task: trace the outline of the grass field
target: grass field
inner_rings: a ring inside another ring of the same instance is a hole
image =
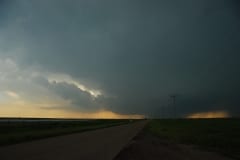
[[[72,133],[79,132],[101,128],[109,127],[117,125],[129,123],[129,120],[71,120],[37,119],[0,119],[0,146],[12,144],[26,141],[30,141],[35,139],[39,139],[49,137],[55,136]]]
[[[235,158],[240,159],[240,119],[183,119],[173,120],[151,120],[146,129],[149,132],[160,137],[168,139],[171,141],[178,143],[191,144],[199,146],[201,148],[206,149],[212,151],[216,151]]]

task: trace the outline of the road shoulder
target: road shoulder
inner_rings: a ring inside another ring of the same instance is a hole
[[[161,158],[162,160],[166,159],[167,160],[193,160],[191,159],[198,160],[215,159],[220,160],[232,160],[231,158],[225,157],[224,156],[217,153],[204,151],[200,150],[199,149],[195,147],[190,145],[176,144],[167,140],[154,136],[151,134],[144,131],[142,131],[132,140],[130,144],[121,151],[115,159],[116,160],[158,160]]]

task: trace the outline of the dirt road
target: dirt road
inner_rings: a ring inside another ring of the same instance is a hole
[[[140,121],[138,122],[132,123],[125,125],[102,129],[81,133],[63,136],[34,141],[26,143],[19,144],[3,147],[0,148],[0,160],[51,160],[55,159],[60,160],[110,160],[114,158],[120,151],[123,147],[127,145],[132,138],[144,127],[147,121]]]

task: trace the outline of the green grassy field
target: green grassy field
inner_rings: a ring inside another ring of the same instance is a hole
[[[31,119],[21,119],[23,120],[12,121],[10,120],[0,121],[0,146],[5,145],[13,144],[26,141],[30,141],[35,139],[39,139],[49,137],[56,136],[78,132],[80,132],[97,129],[102,128],[109,127],[117,125],[125,124],[131,122],[128,120],[92,120],[86,121],[72,120],[50,121],[52,120],[37,121],[43,119],[32,119],[35,121],[31,121]]]
[[[183,119],[173,120],[151,120],[146,129],[149,132],[160,137],[165,138],[177,143],[192,144],[196,145],[203,149],[220,152],[220,153],[225,154],[232,157],[240,159],[240,119]]]

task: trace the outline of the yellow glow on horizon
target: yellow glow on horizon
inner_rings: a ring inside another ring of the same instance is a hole
[[[71,106],[71,101],[68,101],[60,99],[48,100],[50,99],[42,99],[42,102],[33,102],[27,101],[23,99],[16,93],[12,91],[6,91],[5,94],[15,99],[9,99],[5,101],[0,101],[0,117],[20,117],[53,118],[73,118],[94,119],[141,119],[146,117],[144,115],[136,114],[122,114],[118,113],[108,110],[104,110],[104,109],[93,112],[82,112],[76,109],[67,106]]]
[[[228,112],[224,111],[214,111],[212,112],[206,112],[194,113],[187,116],[186,118],[229,118],[230,116]]]
[[[70,110],[66,110],[57,108],[56,109],[52,108],[49,109],[45,108],[39,108],[39,106],[30,105],[32,106],[30,106],[23,103],[20,105],[12,105],[8,104],[7,106],[3,107],[0,108],[0,117],[23,117],[42,118],[73,118],[92,119],[142,119],[146,117],[144,115],[134,114],[121,114],[106,110],[102,110],[94,112],[82,112]]]
[[[136,114],[120,114],[110,111],[104,110],[102,111],[101,111],[93,113],[86,113],[82,114],[82,118],[83,117],[89,118],[87,117],[96,118],[112,119],[141,119],[145,118],[145,116]]]

